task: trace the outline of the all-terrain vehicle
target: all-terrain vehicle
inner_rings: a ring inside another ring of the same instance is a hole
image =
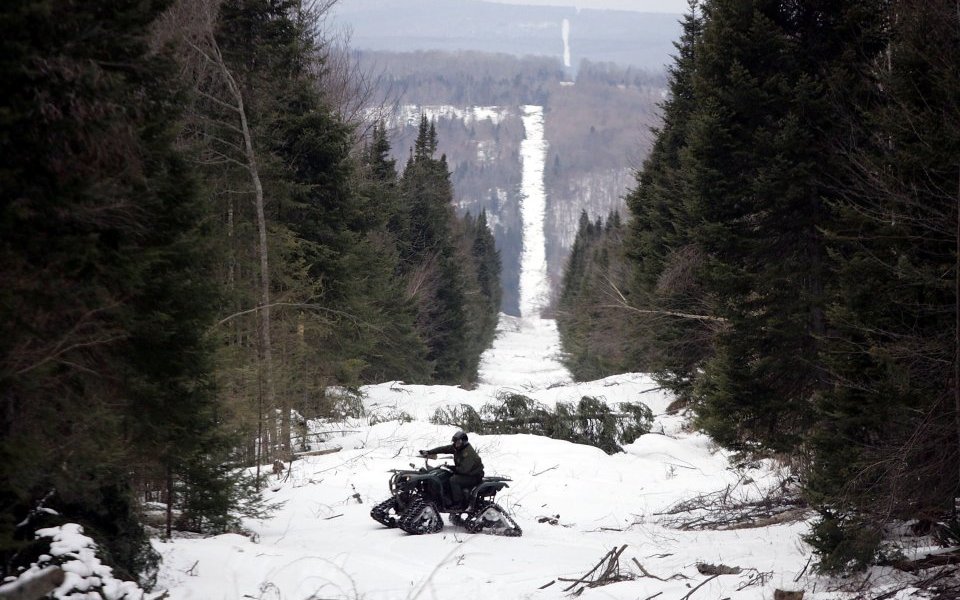
[[[508,486],[509,477],[484,477],[480,484],[465,491],[468,500],[467,507],[454,506],[450,497],[448,481],[452,474],[450,465],[431,466],[427,456],[423,468],[408,470],[393,470],[389,485],[391,497],[377,505],[371,511],[371,518],[390,528],[398,527],[409,534],[426,534],[439,532],[443,527],[442,513],[447,513],[451,524],[463,527],[471,533],[483,532],[492,534],[519,537],[523,532],[516,523],[494,500],[498,491]]]

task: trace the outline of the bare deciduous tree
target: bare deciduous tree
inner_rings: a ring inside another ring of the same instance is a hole
[[[204,143],[199,159],[206,165],[234,165],[249,175],[256,217],[257,239],[256,251],[259,261],[259,304],[257,308],[260,352],[266,412],[271,413],[277,407],[273,371],[273,346],[271,336],[271,281],[264,190],[260,175],[258,154],[244,99],[244,91],[223,56],[215,34],[220,2],[216,0],[185,0],[176,3],[159,22],[155,39],[159,43],[174,43],[178,49],[184,76],[192,85],[194,93],[199,100],[189,114],[191,121],[187,134],[199,137]],[[221,111],[212,116],[197,105],[207,103]],[[278,440],[283,451],[289,451],[289,437],[281,434]],[[282,408],[282,420],[289,431],[289,405]],[[231,207],[230,224],[232,231],[234,214]],[[260,453],[263,448],[263,435],[260,436]],[[259,409],[261,420],[265,411]]]

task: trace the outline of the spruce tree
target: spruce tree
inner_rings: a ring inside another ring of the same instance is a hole
[[[578,232],[565,272],[557,312],[557,323],[566,356],[565,363],[577,380],[593,380],[629,370],[633,365],[631,351],[635,343],[624,324],[624,308],[612,301],[618,290],[626,289],[631,270],[624,251],[625,226],[616,212],[609,214],[605,222],[601,219],[593,223],[584,211],[580,218]]]
[[[696,62],[695,91],[699,105],[690,122],[684,166],[690,173],[693,239],[707,257],[699,272],[706,292],[717,300],[714,310],[727,324],[715,340],[716,357],[707,362],[696,392],[700,423],[723,444],[740,449],[796,450],[813,420],[813,397],[826,386],[818,365],[825,326],[823,311],[825,272],[824,244],[820,232],[833,218],[824,201],[832,177],[831,166],[822,162],[824,140],[830,137],[832,119],[825,102],[824,74],[829,72],[838,40],[833,28],[837,13],[835,6],[786,7],[776,2],[741,2],[717,0],[706,6],[707,23]]]
[[[157,472],[183,474],[187,460],[214,479],[221,465],[203,449],[217,423],[209,375],[209,349],[202,337],[211,325],[210,307],[215,305],[203,252],[203,216],[190,170],[174,148],[171,128],[181,106],[175,69],[166,55],[148,51],[147,32],[162,5],[129,2],[41,3],[22,1],[4,6],[2,19],[4,99],[0,233],[4,290],[0,298],[3,338],[0,354],[0,415],[0,499],[4,521],[0,530],[0,551],[5,575],[18,540],[31,539],[34,530],[52,517],[27,517],[40,503],[59,512],[58,520],[79,520],[104,547],[108,560],[121,576],[149,575],[149,566],[155,559],[136,516],[132,483]],[[20,553],[18,561],[35,557]]]
[[[835,332],[830,336],[826,364],[836,383],[818,402],[821,423],[813,440],[815,456],[806,493],[822,516],[810,538],[820,556],[822,569],[833,571],[862,567],[876,559],[886,522],[892,519],[917,520],[920,524],[955,518],[958,478],[957,325],[957,247],[958,183],[956,159],[960,136],[957,119],[943,117],[956,112],[957,90],[956,65],[960,55],[956,8],[943,2],[866,2],[850,15],[850,61],[861,66],[859,86],[838,80],[834,103],[848,131],[835,148],[836,155],[848,162],[835,206],[840,217],[831,231],[831,255],[837,276],[828,313]]]
[[[465,284],[452,231],[453,211],[452,206],[453,192],[445,157],[434,158],[437,142],[435,127],[423,115],[413,154],[404,171],[401,181],[402,217],[400,221],[404,229],[396,233],[405,272],[421,278],[424,284],[418,300],[418,326],[428,349],[427,359],[433,363],[436,381],[448,383],[458,383],[469,379],[469,360],[464,291]]]
[[[627,245],[628,253],[635,266],[629,291],[634,305],[652,311],[642,316],[625,314],[624,319],[635,323],[637,330],[631,350],[633,365],[652,371],[658,382],[685,399],[690,400],[695,376],[711,352],[712,327],[706,321],[669,316],[660,311],[698,315],[711,311],[712,307],[694,273],[701,263],[704,251],[692,240],[693,222],[689,212],[692,191],[682,161],[688,142],[688,124],[697,106],[694,87],[698,46],[704,24],[700,3],[691,0],[689,13],[683,19],[681,39],[675,43],[677,53],[669,70],[669,98],[662,104],[663,124],[655,133],[656,137],[650,155],[636,176],[636,186],[625,199],[633,215]]]

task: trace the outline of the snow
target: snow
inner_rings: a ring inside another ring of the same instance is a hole
[[[684,531],[669,527],[664,512],[681,501],[725,489],[742,498],[755,498],[781,483],[784,474],[770,463],[759,463],[745,472],[732,468],[729,455],[700,433],[690,431],[684,416],[665,412],[672,398],[644,374],[622,374],[591,382],[574,383],[559,359],[559,340],[555,322],[539,317],[546,298],[543,171],[545,148],[542,107],[526,106],[523,117],[527,137],[522,146],[524,249],[521,265],[521,318],[501,315],[494,347],[483,354],[477,388],[411,385],[393,381],[360,388],[366,416],[341,425],[339,434],[329,434],[322,447],[342,450],[295,461],[283,481],[271,475],[266,497],[282,505],[269,520],[244,523],[253,536],[224,535],[201,539],[154,540],[154,546],[164,558],[158,582],[172,600],[348,598],[370,600],[405,599],[567,598],[565,579],[575,579],[587,573],[611,549],[627,545],[620,559],[620,570],[637,578],[583,591],[581,599],[681,598],[707,579],[695,569],[698,562],[743,567],[743,574],[717,577],[696,591],[695,599],[769,600],[775,588],[800,589],[809,586],[809,574],[793,582],[808,562],[810,551],[799,539],[808,527],[804,522],[730,531]],[[429,422],[437,409],[467,404],[478,410],[505,392],[520,392],[549,407],[593,396],[609,404],[644,402],[655,415],[653,430],[625,447],[623,453],[608,455],[596,448],[532,435],[469,435],[489,474],[511,477],[512,481],[496,498],[524,530],[520,539],[469,533],[448,523],[439,534],[415,536],[381,526],[369,516],[370,509],[388,496],[389,469],[423,465],[416,451],[447,443],[455,428]],[[769,573],[762,584],[746,585],[757,572]],[[638,562],[649,573],[662,579],[643,577]],[[313,424],[314,429],[330,430],[330,424]]]
[[[99,599],[114,600],[140,600],[146,596],[136,583],[114,579],[111,568],[102,564],[97,554],[97,546],[92,538],[84,534],[83,527],[75,523],[68,523],[61,526],[41,529],[36,532],[36,538],[50,538],[50,553],[38,556],[38,561],[20,574],[16,581],[0,586],[0,597],[5,592],[11,593],[14,588],[42,575],[54,565],[59,565],[65,575],[63,582],[52,594],[56,598],[75,600]]]
[[[509,108],[496,106],[482,106],[460,107],[449,105],[404,105],[399,107],[395,120],[389,124],[396,125],[417,126],[420,122],[421,116],[425,115],[429,121],[435,121],[440,119],[457,120],[463,120],[465,124],[469,124],[482,121],[490,121],[492,125],[497,125],[512,112]]]
[[[533,398],[547,405],[578,400],[583,395],[601,396],[608,404],[643,401],[657,414],[655,431],[626,446],[624,453],[608,456],[597,448],[530,435],[470,435],[489,473],[513,478],[497,500],[525,530],[521,539],[471,534],[449,524],[437,535],[413,536],[381,526],[369,517],[369,508],[387,497],[388,469],[422,464],[416,450],[446,443],[455,428],[427,422],[436,408],[464,403],[479,408],[505,388],[485,383],[473,391],[450,386],[417,386],[391,382],[362,388],[368,416],[402,411],[414,420],[368,423],[370,419],[353,421],[334,442],[342,451],[295,461],[286,482],[272,479],[268,499],[284,503],[273,519],[246,523],[257,540],[235,535],[153,542],[164,558],[160,582],[173,599],[281,598],[285,599],[328,598],[560,598],[564,586],[539,587],[558,578],[574,578],[585,573],[612,548],[627,544],[620,566],[639,574],[632,560],[636,558],[649,572],[665,579],[679,573],[692,579],[665,581],[643,578],[584,591],[583,598],[644,598],[657,592],[678,599],[703,579],[694,568],[698,561],[774,572],[768,584],[735,591],[750,574],[719,577],[697,592],[703,597],[770,598],[774,586],[789,588],[810,554],[797,537],[806,530],[804,523],[735,531],[680,531],[663,526],[661,513],[682,499],[734,485],[742,475],[729,467],[729,457],[701,434],[686,431],[682,417],[663,413],[669,400],[644,374],[626,374],[591,382],[524,390]],[[777,469],[764,464],[750,472],[756,493],[779,482]],[[526,339],[529,351],[539,352],[545,339],[531,334]],[[496,357],[503,349],[498,343],[484,358],[489,363],[510,364]],[[547,517],[558,519],[555,525],[538,520]]]
[[[547,143],[544,137],[544,115],[542,106],[527,105],[523,107],[522,121],[525,129],[525,137],[521,144],[520,150],[522,165],[521,192],[521,217],[523,225],[523,251],[521,257],[520,292],[520,315],[528,318],[538,316],[549,298],[544,224],[546,207],[546,194],[544,184],[544,167],[547,149]]]
[[[563,57],[563,63],[566,68],[571,68],[570,36],[570,19],[564,18],[562,22]]]

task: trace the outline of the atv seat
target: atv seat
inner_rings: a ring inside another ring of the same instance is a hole
[[[490,500],[496,495],[496,493],[505,487],[509,487],[508,483],[511,479],[504,477],[493,476],[491,477],[484,477],[480,483],[472,488],[465,490],[468,504],[472,506],[485,499]]]

